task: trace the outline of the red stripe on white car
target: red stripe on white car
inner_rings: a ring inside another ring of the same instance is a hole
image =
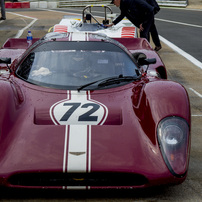
[[[123,27],[122,30],[121,34],[121,38],[135,38],[136,28],[134,27]]]
[[[55,25],[53,29],[53,32],[56,32],[63,33],[68,31],[68,27],[65,25]]]

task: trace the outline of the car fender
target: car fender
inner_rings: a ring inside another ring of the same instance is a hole
[[[0,79],[0,89],[1,93],[0,96],[0,100],[1,106],[0,104],[1,120],[0,118],[1,122],[0,124],[1,126],[3,119],[5,123],[6,122],[9,120],[14,120],[15,114],[21,106],[23,104],[25,97],[24,99],[24,95],[21,89],[17,83],[11,80],[11,81],[7,79]]]
[[[171,116],[177,116],[182,118],[186,120],[190,126],[190,107],[188,95],[186,90],[183,86],[176,82],[164,80],[157,80],[151,82],[145,83],[141,83],[132,90],[135,92],[133,98],[134,110],[136,114],[142,121],[143,127],[147,127],[149,121],[153,121],[156,128],[157,125],[163,118]]]

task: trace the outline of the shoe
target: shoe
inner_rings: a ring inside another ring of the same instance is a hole
[[[6,20],[6,18],[2,17],[1,16],[0,20]]]
[[[154,50],[157,51],[158,51],[163,47],[159,46],[156,46]]]

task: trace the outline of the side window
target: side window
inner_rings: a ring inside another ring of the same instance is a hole
[[[34,61],[35,55],[35,53],[30,53],[28,57],[24,60],[20,66],[20,67],[17,73],[18,73],[18,75],[27,80],[29,76],[32,65]]]

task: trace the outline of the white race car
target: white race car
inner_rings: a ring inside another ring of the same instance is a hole
[[[89,5],[84,8],[82,12],[82,16],[80,15],[65,15],[59,24],[54,25],[54,26],[52,30],[54,32],[61,32],[59,33],[68,32],[90,32],[102,34],[112,38],[137,38],[137,28],[127,19],[122,20],[120,23],[111,27],[107,28],[106,25],[110,23],[116,18],[116,14],[114,14],[112,10],[109,6],[105,5]],[[91,11],[93,7],[103,7],[104,9],[104,18],[101,24],[100,19],[100,17],[95,17],[92,13]]]

